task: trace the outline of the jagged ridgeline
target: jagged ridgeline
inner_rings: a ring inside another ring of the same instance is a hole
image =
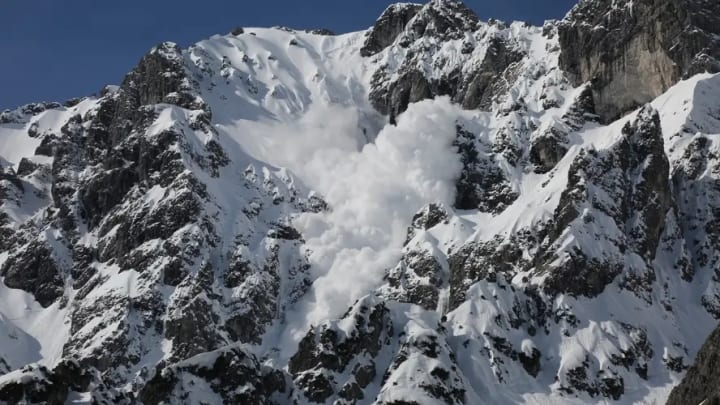
[[[325,30],[242,28],[183,49],[168,42],[153,48],[117,86],[107,86],[99,95],[57,103],[36,103],[0,113],[0,403],[189,404],[348,404],[645,403],[697,404],[718,399],[718,331],[705,343],[720,318],[720,10],[717,0],[582,0],[562,19],[537,27],[518,22],[482,21],[460,1],[434,0],[426,4],[390,5],[368,31],[337,35]]]

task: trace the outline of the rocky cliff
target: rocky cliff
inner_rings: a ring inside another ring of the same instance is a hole
[[[720,3],[705,0],[647,1],[612,1],[582,0],[559,25],[560,44],[563,50],[559,64],[575,85],[592,81],[594,94],[599,113],[608,122],[646,102],[658,96],[679,80],[699,73],[720,71],[720,30],[717,25],[717,17],[720,13]]]
[[[673,390],[668,400],[667,404],[671,405],[678,404],[705,404],[710,405],[720,403],[720,394],[717,381],[720,357],[720,332],[716,329],[710,336],[698,353],[694,364],[688,371],[682,383]]]

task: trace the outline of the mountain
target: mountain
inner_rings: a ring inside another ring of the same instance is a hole
[[[460,1],[434,0],[426,4],[394,4],[366,31],[339,35],[323,30],[240,28],[182,49],[171,42],[155,46],[117,86],[106,86],[99,95],[57,103],[34,103],[0,115],[0,403],[178,404],[332,404],[660,403],[669,398],[704,400],[718,342],[710,339],[676,395],[669,392],[680,382],[720,318],[720,11],[715,0],[583,0],[562,20],[536,27],[520,22],[482,21]]]
[[[720,329],[716,329],[710,336],[697,355],[696,362],[688,371],[681,384],[674,388],[668,400],[667,404],[680,404],[693,403],[709,405],[717,404],[720,399],[720,392],[718,392],[718,375],[717,371],[718,367],[718,356],[720,352],[718,345],[718,341],[720,338]]]

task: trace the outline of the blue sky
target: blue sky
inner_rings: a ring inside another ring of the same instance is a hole
[[[169,40],[185,46],[217,33],[225,33],[238,26],[266,26],[281,25],[297,28],[328,28],[337,32],[348,32],[368,28],[391,1],[369,0],[294,0],[234,1],[207,0],[199,1],[177,0],[4,0],[0,13],[0,110],[35,101],[62,101],[72,97],[92,94],[109,82],[117,85],[148,49],[159,42]],[[577,0],[467,0],[467,4],[483,19],[492,17],[507,21],[520,20],[540,24],[546,19],[562,17]]]

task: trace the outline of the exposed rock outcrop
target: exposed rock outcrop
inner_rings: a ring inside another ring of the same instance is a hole
[[[406,26],[423,6],[416,4],[393,4],[387,8],[368,32],[364,45],[361,49],[361,55],[367,57],[371,56],[380,52],[395,42],[398,36],[404,31]]]
[[[569,133],[582,129],[587,122],[594,122],[598,120],[596,113],[592,91],[589,86],[582,89],[561,119],[551,123],[546,127],[540,129],[539,135],[533,138],[530,148],[529,155],[530,162],[534,164],[536,173],[546,173],[553,169],[568,152]]]
[[[65,405],[70,391],[83,392],[87,391],[93,379],[93,374],[85,370],[76,362],[69,360],[64,360],[58,364],[51,370],[43,366],[29,366],[14,372],[0,377],[0,402],[13,405],[18,404],[32,404]]]
[[[627,2],[619,2],[607,0],[582,0],[558,26],[561,49],[560,66],[567,72],[576,85],[591,81],[599,116],[607,123],[625,113],[657,97],[679,80],[704,71],[720,72],[720,3],[702,0],[646,0]]]
[[[626,124],[622,129],[623,137],[611,150],[600,152],[590,150],[577,156],[569,171],[568,187],[563,193],[555,213],[555,225],[550,234],[556,248],[573,235],[585,233],[583,228],[592,227],[594,222],[610,218],[622,236],[609,239],[619,255],[624,255],[628,249],[650,263],[655,257],[661,235],[665,227],[666,216],[673,205],[669,180],[669,163],[664,151],[662,131],[658,112],[648,105],[639,111],[634,122]],[[596,296],[625,268],[626,261],[608,251],[604,252],[609,257],[589,257],[585,253],[589,247],[578,246],[564,252],[565,258],[554,253],[544,258],[539,266],[540,272],[554,262],[548,269],[549,275],[544,287],[549,291],[570,293],[579,295]]]
[[[714,405],[720,403],[720,329],[716,329],[708,338],[703,346],[698,353],[694,364],[688,371],[682,382],[678,386],[674,388],[668,399],[667,405],[701,404],[706,405]]]
[[[255,357],[239,348],[229,348],[199,355],[169,366],[156,368],[153,375],[139,393],[138,399],[148,405],[167,403],[198,403],[219,398],[221,403],[264,404],[276,404],[271,398],[273,394],[286,391],[285,376],[280,372],[262,366]],[[212,388],[212,395],[197,389],[203,385]]]
[[[354,304],[343,317],[343,322],[332,322],[313,329],[301,340],[297,353],[290,359],[289,370],[304,396],[314,403],[324,403],[336,394],[350,401],[364,398],[362,391],[374,380],[381,371],[376,369],[373,359],[378,356],[383,347],[390,344],[395,332],[386,305],[376,297],[365,297]]]
[[[33,294],[40,304],[46,307],[62,296],[64,292],[63,270],[57,262],[51,249],[44,241],[36,239],[19,248],[0,268],[0,275],[4,277],[4,282],[8,287],[21,289]]]
[[[458,147],[463,165],[463,169],[456,185],[456,193],[454,207],[462,210],[478,209],[483,212],[500,213],[515,201],[518,195],[509,183],[505,174],[496,159],[495,153],[487,150],[487,146],[477,143],[476,135],[458,125],[457,130],[457,139],[455,143]]]

